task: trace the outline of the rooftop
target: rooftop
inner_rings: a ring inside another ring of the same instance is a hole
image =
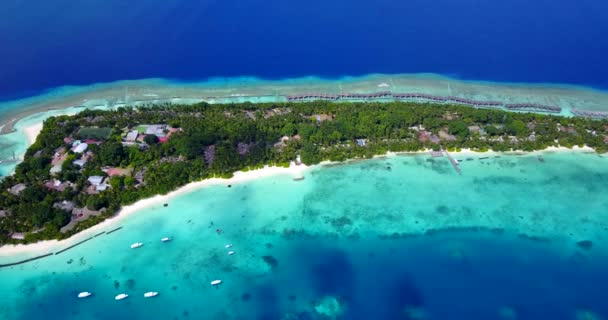
[[[86,143],[80,143],[73,149],[74,153],[83,153],[88,148],[88,144]]]
[[[9,189],[9,192],[15,195],[17,195],[21,193],[21,192],[27,188],[26,184],[20,183],[14,186]]]
[[[90,176],[87,181],[92,184],[98,186],[96,185],[100,185],[103,181],[104,177],[100,176]]]
[[[137,131],[133,130],[129,132],[128,132],[125,138],[125,141],[130,142],[135,142],[139,134]]]

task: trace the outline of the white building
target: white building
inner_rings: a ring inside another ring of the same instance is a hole
[[[82,153],[87,150],[88,146],[88,144],[84,143],[80,143],[73,149],[74,153]]]
[[[88,182],[93,185],[97,187],[97,186],[101,185],[104,179],[104,177],[100,176],[91,176],[88,178]]]
[[[60,164],[56,165],[52,167],[51,166],[50,173],[53,174],[60,173],[62,170],[62,166],[63,165]]]
[[[154,125],[149,125],[146,129],[146,130],[145,134],[150,135],[155,135],[164,134],[164,130],[168,127],[167,126],[166,124],[158,124]]]
[[[82,159],[80,159],[73,161],[72,164],[78,166],[82,168],[86,164],[86,160]]]
[[[125,138],[125,141],[130,142],[135,142],[137,138],[139,133],[137,131],[133,130],[128,132]]]

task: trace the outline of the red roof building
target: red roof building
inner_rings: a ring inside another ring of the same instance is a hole
[[[122,170],[121,170],[118,168],[108,168],[105,172],[108,176],[112,177],[114,176],[118,176],[122,175]]]
[[[94,144],[98,145],[102,142],[94,139],[86,139],[84,142],[89,145]]]

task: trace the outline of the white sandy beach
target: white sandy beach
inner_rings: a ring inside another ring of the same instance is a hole
[[[295,178],[303,175],[311,167],[304,165],[296,165],[292,163],[289,168],[268,166],[261,169],[244,172],[240,171],[234,173],[234,177],[229,179],[214,178],[196,182],[190,183],[166,195],[159,195],[149,198],[141,200],[131,205],[123,207],[116,216],[75,235],[71,238],[59,241],[55,240],[43,241],[31,244],[23,245],[7,245],[0,247],[0,259],[7,260],[0,263],[5,263],[53,252],[57,251],[90,237],[103,231],[108,231],[116,227],[116,224],[129,216],[150,207],[170,202],[173,198],[211,185],[224,184],[224,185],[241,183],[265,177],[280,175],[289,175]]]
[[[28,145],[32,145],[36,140],[37,137],[41,131],[43,127],[43,123],[41,122],[24,128],[23,131],[27,138],[28,144]]]
[[[173,198],[211,185],[224,184],[224,185],[241,183],[265,177],[284,174],[294,177],[301,177],[310,169],[317,166],[295,165],[293,162],[289,168],[267,166],[261,169],[244,172],[240,171],[234,173],[234,177],[229,179],[214,178],[196,182],[190,183],[166,195],[158,195],[151,198],[141,200],[131,205],[123,207],[116,216],[77,234],[68,239],[59,241],[51,240],[25,245],[7,245],[0,247],[0,259],[7,260],[0,263],[12,262],[18,260],[57,251],[104,231],[108,231],[116,227],[118,223],[127,217],[150,207],[169,203]],[[534,153],[557,152],[595,152],[592,148],[585,146],[581,148],[576,146],[571,149],[563,147],[551,147]],[[449,153],[457,156],[470,155],[498,154],[498,152],[490,151],[481,153],[464,147],[461,151]],[[389,152],[385,155],[381,155],[376,157],[386,156],[390,157],[402,154],[421,154],[428,153],[429,149],[424,151],[401,153]],[[334,164],[337,162],[325,161],[318,165]],[[514,151],[503,154],[512,154],[524,152],[523,151]]]
[[[210,185],[221,184],[235,184],[275,175],[286,174],[296,177],[302,176],[310,167],[303,165],[296,166],[293,162],[289,168],[271,167],[245,172],[235,172],[234,177],[230,179],[224,179],[214,178],[188,184],[166,195],[160,195],[139,201],[134,204],[123,207],[116,217],[107,220],[80,233],[68,239],[59,241],[55,240],[44,241],[26,245],[7,245],[0,247],[0,259],[18,260],[57,251],[101,232],[110,230],[126,217],[149,207],[169,202],[175,197]],[[36,123],[23,129],[30,145],[35,141],[42,128],[43,123]],[[535,153],[552,152],[595,152],[592,148],[585,146],[581,148],[576,146],[571,149],[563,147],[551,147]],[[498,152],[490,151],[481,153],[467,148],[464,148],[457,152],[449,152],[455,156],[471,155],[494,154]],[[395,156],[402,153],[388,152],[388,154],[375,157],[390,156]],[[430,152],[430,150],[415,152],[405,152],[413,154],[424,154]],[[524,153],[524,151],[511,151],[503,154],[511,154]],[[331,162],[325,161],[319,165],[333,164]],[[7,261],[0,261],[2,263]]]

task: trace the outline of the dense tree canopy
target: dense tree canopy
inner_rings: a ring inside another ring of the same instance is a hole
[[[552,146],[588,145],[600,152],[607,152],[607,146],[604,140],[607,134],[608,122],[528,113],[513,113],[489,109],[476,109],[463,106],[396,102],[386,103],[336,103],[318,101],[306,103],[229,104],[163,105],[140,107],[121,107],[114,111],[86,110],[74,116],[60,116],[47,119],[35,143],[27,150],[24,161],[18,165],[13,176],[6,177],[0,184],[0,209],[8,213],[0,222],[0,244],[17,241],[10,238],[12,232],[27,232],[26,241],[66,237],[111,216],[122,206],[150,196],[167,193],[187,183],[211,177],[230,177],[234,171],[255,169],[266,164],[286,165],[299,155],[304,164],[314,164],[324,160],[337,161],[354,158],[366,158],[389,151],[408,151],[470,148],[481,151],[536,150]],[[175,129],[166,142],[160,143],[155,135],[145,135],[145,147],[138,142],[124,143],[123,139],[128,131],[145,124],[168,124]],[[60,228],[70,221],[70,213],[58,205],[68,200],[78,207],[93,210],[107,209],[99,215],[81,222],[70,232],[60,232]],[[63,138],[86,134],[102,138],[101,145],[91,144],[86,154],[74,154]],[[125,172],[106,180],[107,190],[92,193],[88,176],[105,176],[108,167],[116,167]],[[67,150],[60,172],[51,175],[52,159],[60,149]],[[71,183],[61,191],[47,186],[58,180]],[[19,184],[25,187],[19,194],[10,193],[9,189]],[[84,162],[83,168],[73,163],[75,159]]]
[[[155,135],[151,134],[149,134],[145,136],[144,139],[143,139],[146,144],[151,145],[155,144],[159,142],[159,138]]]
[[[109,141],[102,144],[99,149],[99,152],[97,153],[99,162],[104,165],[111,166],[120,166],[121,162],[127,159],[127,155],[121,143],[119,142]]]

